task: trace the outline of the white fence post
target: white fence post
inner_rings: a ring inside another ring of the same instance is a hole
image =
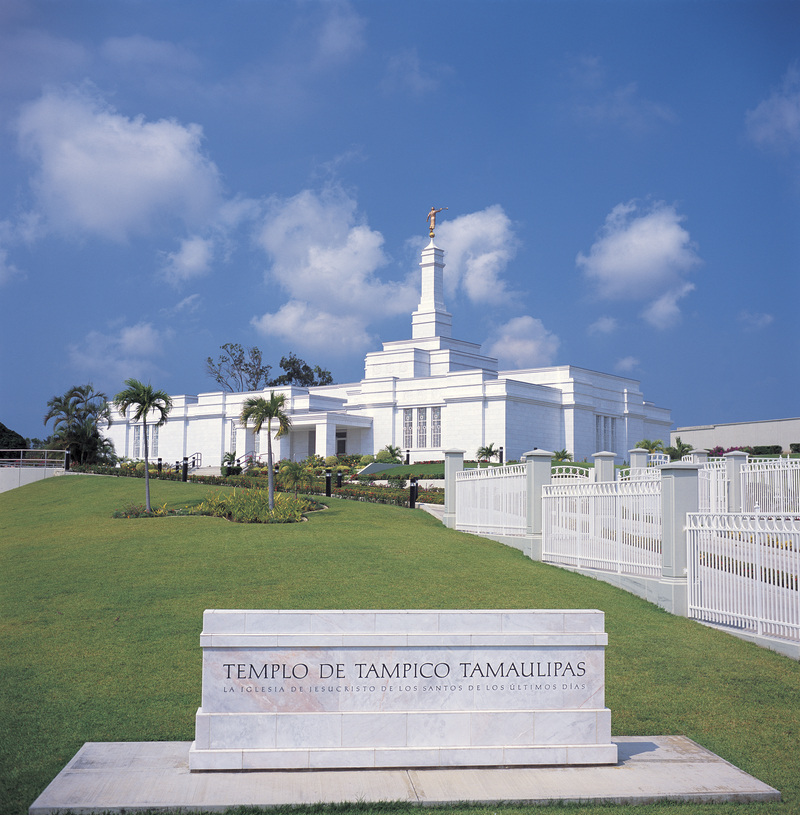
[[[443,518],[444,525],[448,528],[454,528],[456,519],[456,473],[463,470],[464,458],[465,450],[455,449],[444,450],[445,458],[445,510]]]
[[[648,451],[642,448],[636,448],[629,450],[630,460],[630,466],[631,470],[638,469],[647,469],[649,455]]]
[[[527,522],[526,537],[530,538],[531,544],[530,556],[532,560],[542,561],[542,486],[551,484],[551,476],[552,452],[537,449],[526,453],[522,456],[526,460]]]
[[[702,465],[676,462],[661,466],[662,526],[662,575],[659,585],[658,605],[671,613],[680,616],[688,617],[688,581],[687,576],[688,554],[688,538],[686,530],[686,513],[697,513],[699,504],[698,491],[698,471]]]
[[[728,511],[738,513],[743,511],[742,505],[741,476],[741,466],[747,462],[748,454],[743,451],[732,451],[723,455],[726,463],[726,476],[728,483]]]
[[[595,482],[612,482],[615,480],[614,473],[614,461],[617,455],[612,452],[603,451],[592,454],[595,461]]]

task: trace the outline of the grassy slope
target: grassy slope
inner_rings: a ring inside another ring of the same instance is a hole
[[[607,695],[615,735],[685,734],[783,792],[783,804],[748,807],[753,811],[800,812],[800,664],[665,612],[603,583],[530,561],[513,548],[445,529],[427,514],[394,507],[333,500],[330,509],[296,525],[239,525],[204,517],[114,520],[109,515],[127,501],[144,497],[141,480],[77,476],[49,480],[0,495],[0,586],[2,649],[0,668],[2,812],[22,813],[85,741],[191,740],[201,686],[199,636],[204,608],[599,608],[605,611],[610,642],[607,652]],[[174,505],[197,503],[210,489],[199,485],[153,482],[153,502]],[[692,813],[724,811],[718,807],[688,806]]]

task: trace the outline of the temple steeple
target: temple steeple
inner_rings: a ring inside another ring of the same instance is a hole
[[[444,252],[431,241],[422,252],[421,269],[421,297],[417,310],[412,313],[412,339],[436,337],[450,337],[452,329],[452,315],[446,311],[443,296],[443,270],[445,265],[443,259]]]

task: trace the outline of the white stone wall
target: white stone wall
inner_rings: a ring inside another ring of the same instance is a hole
[[[781,445],[784,452],[789,452],[791,443],[800,444],[800,418],[788,418],[786,419],[680,427],[670,433],[671,445],[680,436],[682,442],[690,444],[696,449],[701,450],[720,446],[726,449],[734,446]]]

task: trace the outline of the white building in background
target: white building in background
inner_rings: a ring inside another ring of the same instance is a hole
[[[697,450],[712,449],[719,446],[726,449],[736,446],[757,446],[780,445],[785,453],[790,452],[792,444],[800,444],[800,418],[781,419],[680,427],[670,432],[671,444],[675,445],[677,437],[684,443],[692,445]]]
[[[290,387],[273,389],[284,393],[293,428],[287,437],[272,441],[275,457],[301,460],[311,453],[322,455],[374,453],[389,444],[410,451],[411,462],[442,459],[445,448],[462,448],[471,458],[481,446],[503,447],[506,462],[534,448],[553,450],[567,449],[578,460],[589,459],[594,452],[613,451],[620,460],[627,458],[627,451],[643,438],[667,438],[671,424],[670,411],[645,401],[636,380],[569,366],[500,371],[496,359],[481,355],[479,344],[451,338],[452,319],[443,302],[443,251],[431,241],[422,253],[421,301],[412,316],[412,339],[383,343],[383,350],[366,354],[364,378],[360,382],[308,388]],[[266,453],[266,427],[258,436],[238,423],[243,402],[255,394],[218,392],[173,396],[173,408],[164,427],[148,427],[150,456],[172,463],[201,452],[203,466],[218,466],[226,452],[235,451],[237,455]],[[118,415],[107,432],[120,456],[143,457],[141,427]]]

